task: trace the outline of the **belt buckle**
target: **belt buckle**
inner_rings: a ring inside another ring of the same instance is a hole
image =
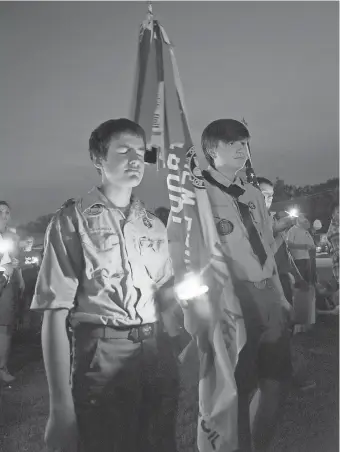
[[[145,339],[149,338],[152,336],[153,330],[152,325],[148,324],[147,325],[143,325],[138,327],[133,327],[130,332],[129,334],[129,338],[133,340],[133,342],[140,342]]]
[[[140,331],[141,340],[149,338],[152,336],[153,330],[152,325],[148,324],[149,325],[145,325],[141,326]]]
[[[267,281],[265,278],[264,280],[257,282],[255,282],[253,283],[256,288],[260,290],[262,290],[266,287]]]

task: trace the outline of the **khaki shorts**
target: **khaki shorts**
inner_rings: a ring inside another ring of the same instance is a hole
[[[267,279],[261,284],[244,281],[235,285],[235,292],[239,299],[243,313],[247,335],[247,342],[240,354],[235,373],[235,377],[238,389],[242,393],[248,393],[257,387],[260,379],[268,379],[276,381],[284,381],[290,378],[292,369],[291,362],[289,319],[279,302],[280,297],[271,279]]]

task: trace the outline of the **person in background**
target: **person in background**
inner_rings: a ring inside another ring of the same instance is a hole
[[[13,277],[14,267],[12,260],[11,253],[14,252],[15,244],[11,237],[12,233],[8,233],[8,226],[11,216],[11,212],[9,204],[5,201],[0,201],[0,265],[2,272],[2,276],[6,278],[6,284],[3,289],[0,296],[0,381],[6,384],[13,382],[16,378],[10,374],[7,367],[11,344],[15,315],[15,289],[12,278]]]
[[[294,260],[295,264],[304,280],[309,284],[313,284],[310,254],[315,248],[314,240],[309,232],[310,224],[309,220],[302,214],[300,214],[295,225],[288,231],[287,238],[287,243]]]
[[[292,306],[293,302],[293,293],[290,274],[294,274],[294,269],[292,268],[291,261],[288,251],[284,235],[296,222],[295,218],[285,215],[285,217],[279,218],[274,215],[271,216],[272,222],[273,234],[275,239],[276,247],[275,259],[282,287],[287,300]],[[262,193],[264,197],[266,206],[268,210],[271,208],[274,194],[274,185],[270,180],[263,177],[258,177],[257,179]]]
[[[293,306],[293,287],[292,278],[294,282],[301,281],[301,277],[295,267],[286,244],[285,234],[295,223],[297,219],[288,215],[284,212],[271,216],[272,222],[273,233],[275,240],[277,249],[275,254],[275,258],[280,279],[285,296],[288,302]],[[293,385],[298,389],[303,391],[314,388],[316,385],[314,380],[308,378],[302,368],[306,366],[293,355],[292,362],[293,367],[292,380]],[[271,207],[274,194],[274,185],[270,180],[263,177],[257,177],[260,189],[265,199],[265,202],[268,212]]]
[[[251,184],[244,183],[237,174],[244,166],[248,157],[248,141],[250,137],[248,129],[241,122],[231,119],[220,119],[209,124],[203,132],[201,141],[204,154],[209,166],[208,170],[202,172],[224,254],[233,282],[235,293],[240,302],[244,318],[247,336],[247,342],[240,353],[235,373],[235,378],[238,390],[238,413],[239,449],[243,452],[252,450],[252,443],[256,452],[268,450],[288,388],[291,372],[290,339],[289,330],[291,307],[284,295],[277,271],[274,254],[275,245],[268,213],[261,192]],[[251,394],[258,388],[259,392],[253,422],[251,427],[250,406]]]
[[[25,239],[24,244],[20,251],[18,256],[19,266],[24,282],[24,289],[20,305],[19,324],[22,327],[27,327],[36,329],[41,327],[41,314],[29,310],[30,305],[34,294],[34,290],[40,266],[42,257],[40,252],[33,249],[34,243],[34,238],[30,236]]]
[[[46,231],[44,253],[31,308],[44,312],[42,335],[43,354],[49,389],[50,409],[45,438],[50,449],[76,449],[78,443],[82,452],[172,452],[176,451],[175,430],[178,390],[177,364],[169,336],[164,330],[161,320],[162,305],[157,295],[173,276],[165,225],[156,217],[147,211],[142,202],[132,195],[132,189],[140,184],[143,176],[146,141],[144,130],[135,122],[122,118],[104,122],[92,132],[89,142],[90,159],[101,177],[101,184],[77,200],[71,198],[53,217]],[[70,352],[67,324],[71,324],[72,340],[72,367],[70,370]]]
[[[327,238],[329,245],[329,249],[332,260],[332,264],[333,274],[335,279],[337,283],[337,289],[339,289],[339,204],[337,201],[333,206],[332,211],[332,215],[331,220],[327,234]]]

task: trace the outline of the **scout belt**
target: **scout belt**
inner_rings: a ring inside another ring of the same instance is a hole
[[[79,325],[74,329],[75,336],[82,333],[88,335],[92,337],[100,338],[117,339],[123,339],[123,338],[131,340],[133,342],[140,342],[146,339],[154,337],[161,332],[161,328],[159,322],[155,322],[131,327],[121,327],[123,328],[101,325],[97,325],[85,323]]]

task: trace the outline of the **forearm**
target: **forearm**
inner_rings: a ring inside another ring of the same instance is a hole
[[[280,298],[285,300],[285,296],[281,283],[278,273],[276,266],[273,274],[272,279],[275,287],[280,295]]]
[[[42,346],[45,369],[48,383],[51,409],[56,408],[60,405],[73,405],[70,381],[70,347],[66,327],[66,320],[69,312],[66,309],[52,311],[45,311],[42,328]]]

